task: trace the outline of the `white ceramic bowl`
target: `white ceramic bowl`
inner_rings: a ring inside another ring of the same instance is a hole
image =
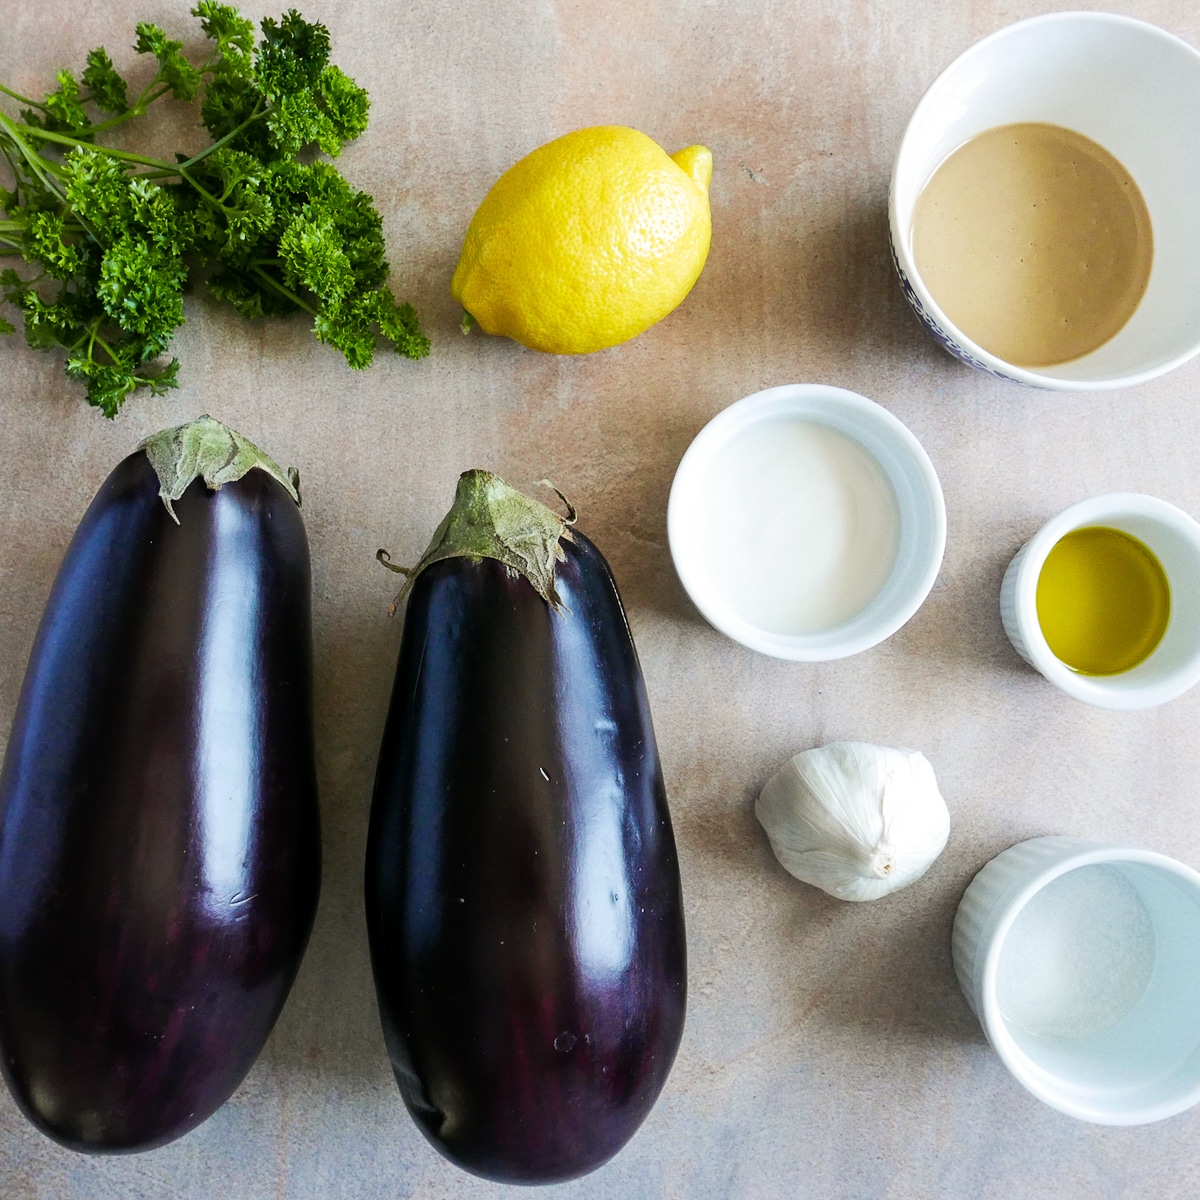
[[[1032,18],[1004,28],[971,47],[938,77],[918,105],[904,135],[894,166],[889,204],[892,251],[905,295],[935,337],[965,363],[1008,380],[1060,390],[1106,390],[1149,380],[1185,362],[1200,350],[1200,223],[1196,218],[1196,196],[1200,194],[1200,53],[1164,30],[1127,17],[1096,12],[1065,12]],[[1072,129],[1092,139],[1116,157],[1136,181],[1149,210],[1154,240],[1153,268],[1143,300],[1127,324],[1104,346],[1069,363],[1033,370],[1010,365],[973,342],[947,318],[917,272],[911,251],[911,226],[916,197],[945,158],[971,137],[993,127],[1020,122],[1050,123]]]
[[[1006,570],[1000,593],[1001,617],[1008,637],[1022,657],[1047,679],[1069,695],[1098,707],[1125,710],[1148,708],[1173,700],[1200,681],[1200,524],[1179,509],[1161,499],[1134,493],[1110,493],[1083,500],[1054,516],[1017,552]],[[1136,537],[1155,554],[1167,575],[1172,600],[1168,626],[1156,650],[1135,668],[1115,675],[1091,676],[1078,673],[1053,655],[1042,631],[1036,612],[1036,587],[1041,570],[1052,547],[1071,530],[1093,526],[1115,528]]]
[[[703,428],[686,451],[675,474],[668,506],[668,535],[672,557],[681,582],[699,611],[716,629],[749,648],[779,658],[797,661],[822,661],[844,657],[868,649],[894,633],[917,611],[934,583],[944,553],[946,526],[944,501],[938,477],[924,449],[905,425],[883,407],[856,393],[826,385],[798,384],[775,387],[746,397],[721,412]],[[713,584],[705,565],[701,494],[709,470],[718,454],[751,426],[788,420],[815,422],[830,426],[859,444],[877,461],[893,488],[899,511],[899,540],[895,563],[887,580],[866,607],[840,625],[815,633],[780,633],[758,627],[736,612]]]
[[[1200,874],[1178,861],[1150,851],[1059,837],[1042,837],[1015,845],[988,862],[969,884],[957,911],[953,932],[953,960],[960,985],[996,1053],[1019,1082],[1042,1101],[1071,1116],[1098,1124],[1135,1125],[1170,1117],[1200,1102]],[[1017,967],[1042,969],[1034,978],[1004,978]],[[1064,876],[1088,869],[1092,876]],[[1043,890],[1058,881],[1058,893]]]

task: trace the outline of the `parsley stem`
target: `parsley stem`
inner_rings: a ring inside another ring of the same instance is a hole
[[[164,167],[139,174],[137,178],[153,179],[183,176],[187,181],[200,190],[193,180],[185,174],[187,169],[199,163],[227,144],[253,123],[265,117],[266,113],[265,109],[257,109],[253,114],[231,131],[190,158],[169,167]]]
[[[193,178],[181,163],[175,172],[190,185],[214,207],[218,210],[224,211],[224,206],[220,198],[216,197]]]
[[[49,110],[45,104],[35,101],[16,92],[4,85],[0,83],[0,91],[21,103],[25,104],[48,113]]]
[[[113,116],[109,119],[77,131],[80,136],[88,136],[106,131],[123,123],[128,120],[144,115],[149,105],[168,93],[171,89],[169,85],[163,85],[157,91],[152,93],[152,83],[135,102],[135,103],[124,112]]]
[[[10,148],[4,140],[0,138],[0,153],[3,157],[13,178],[13,189],[11,193],[11,203],[6,211],[12,212],[17,211],[23,202],[22,194],[26,189],[25,181],[21,176],[17,164],[10,152]]]
[[[234,138],[254,122],[266,115],[264,110],[257,107],[251,115],[234,129],[192,157],[179,164],[180,168],[186,169],[198,163],[222,147]]]
[[[83,148],[120,160],[176,172],[173,164],[101,145],[83,142],[77,138],[38,128],[26,127],[25,132],[37,138],[73,148]],[[13,132],[11,124],[0,113],[0,123],[4,123]]]
[[[277,292],[314,316],[318,315],[317,309],[257,265],[252,265],[249,270],[258,278]]]
[[[98,318],[89,329],[90,334],[88,352],[88,358],[93,360],[93,349],[98,344],[107,354],[114,365],[118,364],[121,360],[104,338],[99,333],[100,318]]]
[[[56,173],[56,169],[26,143],[17,125],[0,112],[0,127],[6,130],[9,136],[20,152],[32,173],[37,176],[47,191],[65,201],[65,193],[56,180],[49,177]]]
[[[162,83],[158,75],[145,88],[129,111],[144,114],[146,107],[171,90],[170,84]],[[162,84],[155,93],[156,85]]]

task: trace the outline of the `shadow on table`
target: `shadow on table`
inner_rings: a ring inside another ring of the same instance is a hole
[[[852,962],[830,990],[824,1009],[825,1020],[832,1024],[859,1028],[881,1037],[895,1036],[964,1042],[984,1042],[982,1031],[959,989],[951,958],[951,931],[959,894],[937,895],[927,886],[915,903],[900,904],[901,895],[892,898],[901,912],[884,918],[860,941]],[[866,903],[887,904],[887,900]]]
[[[689,853],[701,855],[707,873],[722,877],[742,900],[748,918],[768,927],[767,937],[783,956],[780,969],[796,975],[794,1025],[813,1021],[857,1028],[872,1036],[982,1043],[983,1035],[959,988],[951,958],[951,930],[962,887],[937,884],[948,868],[940,859],[922,879],[890,896],[866,902],[844,902],[790,876],[775,858],[753,812],[758,787],[750,788],[737,808],[715,815],[684,811],[679,834]]]
[[[368,950],[363,895],[363,873],[374,770],[389,700],[401,626],[399,621],[363,620],[351,610],[336,615],[334,625],[316,640],[314,670],[318,778],[322,812],[323,860],[322,892],[316,922],[299,975],[268,1047],[275,1070],[335,1078],[345,1084],[391,1077],[379,1023]]]

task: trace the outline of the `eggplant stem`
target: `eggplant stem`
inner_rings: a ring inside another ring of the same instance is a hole
[[[563,526],[572,527],[577,521],[578,517],[576,508],[558,488],[548,479],[543,479],[535,482],[537,486],[543,486],[553,491],[559,498],[568,512],[568,516],[562,519]]]
[[[385,548],[381,548],[377,551],[376,560],[390,571],[404,575],[406,580],[411,579],[416,569],[402,566],[391,561],[390,553]],[[394,617],[405,595],[406,588],[402,590],[393,600],[388,609],[389,618]]]
[[[380,548],[377,552],[376,557],[377,561],[391,571],[405,575],[406,577],[411,575],[414,569],[402,566],[391,561],[390,553],[386,549]]]

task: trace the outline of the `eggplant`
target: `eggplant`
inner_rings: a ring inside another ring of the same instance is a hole
[[[463,474],[453,508],[405,585],[407,606],[394,688],[381,749],[370,820],[365,883],[369,942],[383,1031],[400,1094],[422,1132],[453,1164],[490,1180],[544,1184],[583,1175],[610,1159],[636,1131],[662,1090],[682,1035],[686,991],[685,929],[677,857],[645,687],[632,638],[611,572],[597,547],[556,515],[484,471]]]
[[[81,520],[56,579],[31,654],[0,779],[0,1065],[17,1104],[37,1127],[60,1143],[83,1152],[135,1151],[162,1145],[203,1122],[233,1093],[258,1056],[288,994],[311,930],[320,885],[320,838],[312,735],[310,558],[294,482],[251,444],[209,417],[152,438],[114,469]]]

